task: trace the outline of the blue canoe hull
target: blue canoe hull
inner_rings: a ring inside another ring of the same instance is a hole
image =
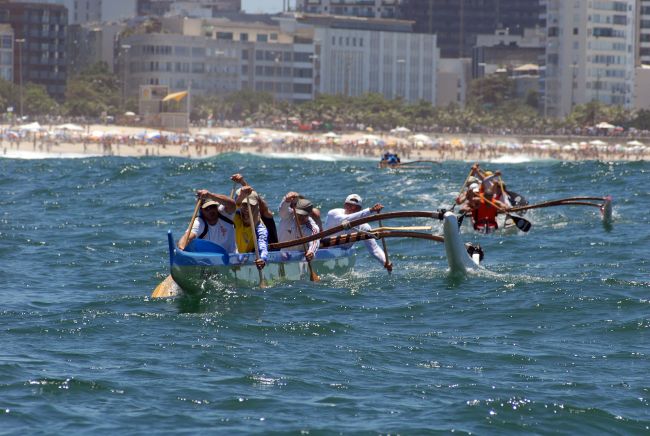
[[[190,244],[184,251],[176,247],[171,232],[168,232],[171,274],[175,282],[188,294],[198,294],[219,284],[251,287],[259,284],[259,274],[256,266],[254,253],[227,253],[215,244],[199,240],[199,244]],[[267,264],[262,271],[266,282],[271,284],[281,281],[309,281],[309,270],[302,251],[270,251]],[[355,256],[352,249],[330,248],[318,250],[312,264],[313,269],[320,275],[330,274],[341,275],[351,270],[355,262]]]

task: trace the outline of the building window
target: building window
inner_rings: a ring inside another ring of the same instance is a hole
[[[268,35],[266,34],[257,34],[256,40],[258,41],[256,42],[268,42]]]
[[[216,39],[219,40],[227,40],[232,41],[233,39],[233,33],[231,32],[216,32]]]
[[[278,34],[276,33],[271,33],[270,36],[270,40],[273,41],[277,41],[278,37]]]
[[[250,40],[247,38],[249,38],[248,33],[241,33],[240,36],[240,41],[246,41]]]

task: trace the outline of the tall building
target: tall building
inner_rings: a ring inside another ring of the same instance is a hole
[[[400,0],[297,0],[297,9],[305,13],[318,14],[324,14],[346,16],[353,16],[371,18],[397,18],[399,15],[399,8]]]
[[[14,82],[18,84],[30,82],[44,85],[51,96],[59,100],[64,99],[67,77],[66,43],[67,27],[67,11],[64,6],[49,4],[15,3],[0,3],[0,23],[10,24],[14,30],[15,38],[14,63]]]
[[[601,1],[561,0],[545,0],[546,44],[543,102],[545,114],[549,116],[565,116],[572,110],[573,106],[595,100],[606,104],[619,105],[630,108],[634,105],[633,97],[636,49],[636,18],[637,6],[635,0]]]
[[[639,48],[638,55],[639,53],[638,64],[650,65],[650,0],[639,0],[639,15],[638,19],[639,27],[638,38]]]
[[[400,97],[412,102],[420,100],[436,103],[436,76],[439,57],[434,35],[411,34],[411,23],[402,21],[285,14],[278,16],[242,14],[229,15],[210,19],[196,19],[180,17],[166,17],[161,19],[162,30],[156,33],[133,33],[120,39],[117,71],[124,76],[127,85],[125,93],[132,95],[143,85],[162,85],[176,91],[192,88],[194,94],[209,95],[247,89],[270,92],[276,99],[296,102],[311,100],[318,93],[356,95],[371,92],[380,93],[389,98]]]
[[[213,14],[224,12],[241,12],[241,0],[151,0],[137,0],[137,11],[138,15],[146,15],[163,16],[173,10],[193,10],[199,8],[211,9]]]
[[[137,0],[19,0],[24,3],[57,4],[66,7],[68,11],[68,24],[74,24],[95,23],[120,20],[121,19],[133,17],[136,15],[136,8]]]
[[[415,21],[415,32],[436,34],[441,52],[441,56],[447,58],[470,57],[478,34],[494,34],[497,29],[507,29],[510,35],[522,35],[525,28],[533,28],[539,23],[540,0],[401,0],[399,8],[399,16],[403,19]]]
[[[319,78],[318,92],[328,94],[339,94],[356,96],[368,93],[378,93],[389,99],[400,98],[410,102],[424,100],[436,104],[436,83],[439,54],[435,35],[415,34],[409,31],[388,31],[387,26],[394,27],[397,23],[387,23],[383,20],[368,19],[366,28],[360,28],[357,19],[348,20],[335,17],[328,24],[314,20],[311,24],[315,25],[314,40],[318,51],[316,67]],[[300,22],[309,23],[310,18],[307,16]]]
[[[14,32],[12,28],[9,24],[0,24],[0,79],[10,82],[13,82],[14,46]]]

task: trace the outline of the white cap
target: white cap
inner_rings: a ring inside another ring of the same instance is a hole
[[[480,188],[479,184],[475,183],[473,183],[469,186],[468,190],[470,191],[479,192]]]
[[[362,199],[359,195],[355,194],[351,194],[347,196],[345,200],[345,204],[349,204],[356,205],[360,207],[362,206]]]

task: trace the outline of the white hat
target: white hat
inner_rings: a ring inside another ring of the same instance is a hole
[[[359,195],[355,194],[351,194],[347,196],[345,200],[345,204],[349,204],[356,205],[360,207],[362,206],[362,199]]]
[[[480,188],[479,184],[475,183],[473,183],[469,186],[468,190],[471,191],[475,192],[479,192]]]

